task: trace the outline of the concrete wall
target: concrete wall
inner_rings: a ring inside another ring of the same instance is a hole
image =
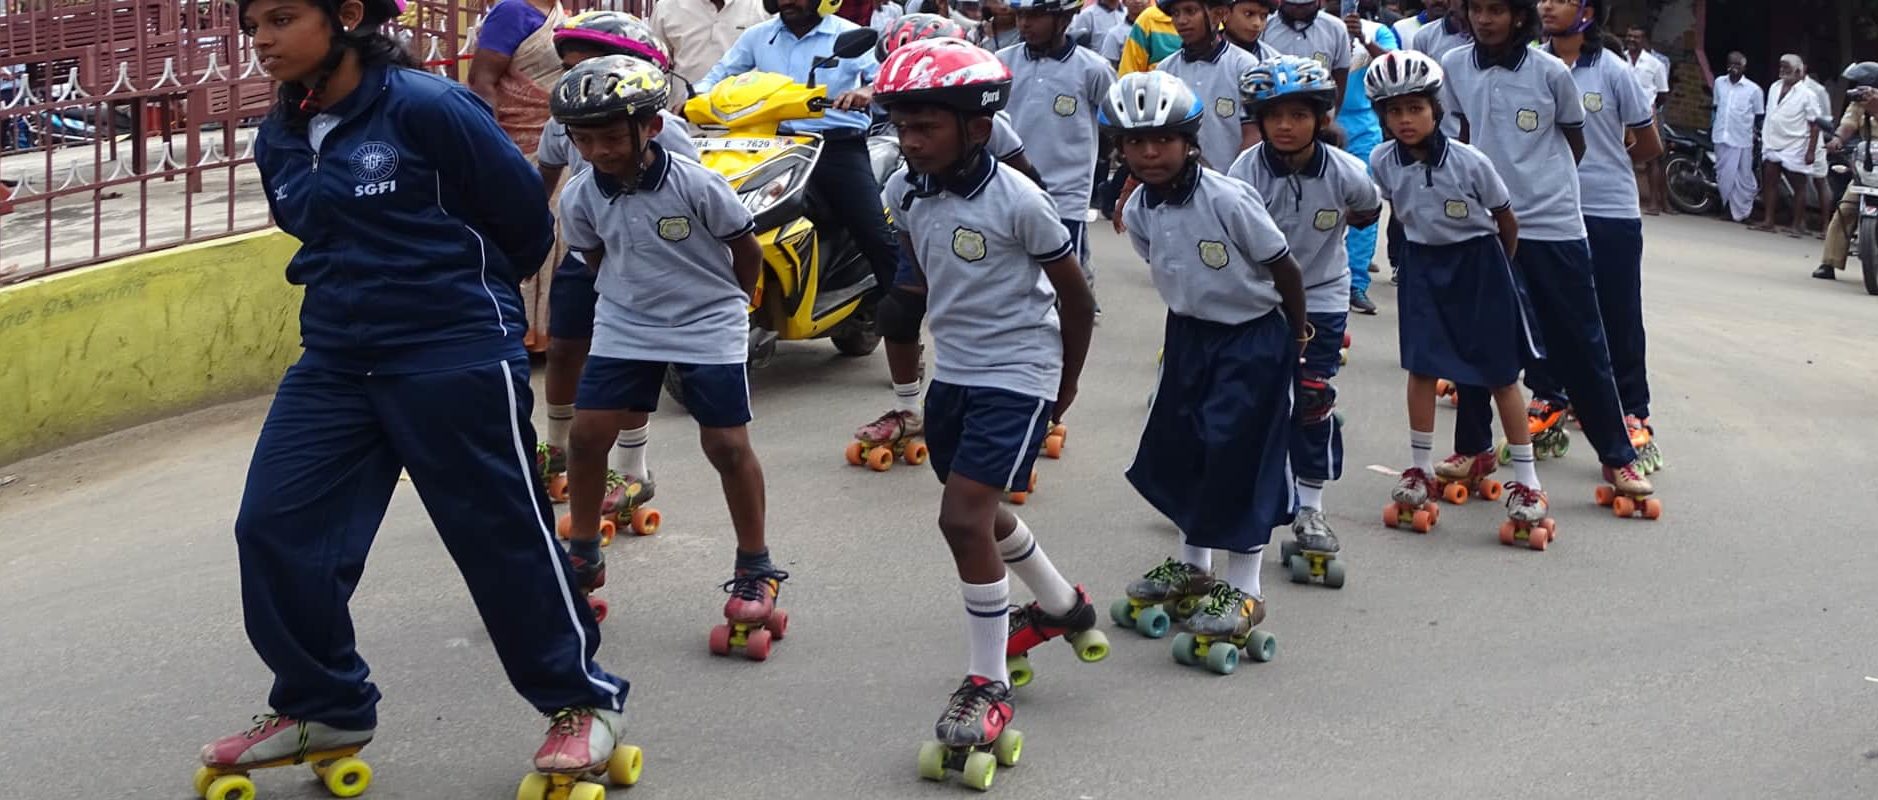
[[[283,270],[299,243],[284,234],[269,231],[154,252],[0,289],[0,464],[91,437],[210,404],[268,392],[300,351],[297,318],[302,292],[284,281]]]

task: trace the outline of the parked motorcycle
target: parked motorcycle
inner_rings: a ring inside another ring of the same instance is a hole
[[[1717,179],[1717,164],[1710,130],[1681,128],[1665,123],[1663,133],[1666,155],[1664,165],[1669,203],[1680,213],[1696,215],[1714,215],[1722,209],[1722,202]]]

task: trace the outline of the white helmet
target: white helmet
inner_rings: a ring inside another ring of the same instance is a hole
[[[1157,70],[1131,73],[1122,77],[1112,85],[1097,115],[1098,124],[1104,130],[1118,134],[1165,130],[1189,134],[1197,134],[1204,116],[1204,104],[1186,83],[1173,74]]]
[[[1375,59],[1366,72],[1364,80],[1366,94],[1372,102],[1412,95],[1436,97],[1443,85],[1444,73],[1439,63],[1427,55],[1416,51],[1397,50],[1385,53]]]

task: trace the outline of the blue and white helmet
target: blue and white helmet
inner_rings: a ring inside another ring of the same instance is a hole
[[[1261,63],[1246,71],[1240,78],[1240,89],[1249,111],[1256,114],[1260,108],[1274,101],[1287,98],[1304,99],[1318,108],[1321,113],[1328,113],[1336,104],[1336,85],[1328,69],[1314,60],[1286,55]]]
[[[1014,12],[1033,11],[1031,12],[1065,14],[1074,13],[1080,10],[1082,6],[1081,0],[1008,0],[1008,6]]]
[[[1167,131],[1196,135],[1206,114],[1204,104],[1187,84],[1174,74],[1160,71],[1146,71],[1126,74],[1112,85],[1097,114],[1098,125],[1105,131],[1115,134]]]

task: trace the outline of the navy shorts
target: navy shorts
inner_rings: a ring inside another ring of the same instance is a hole
[[[622,410],[651,413],[656,411],[667,367],[675,369],[679,375],[685,407],[702,427],[727,428],[743,426],[751,420],[746,364],[699,365],[620,359],[590,355],[582,374],[576,396],[576,409],[595,410]]]
[[[925,400],[925,440],[929,448],[930,465],[943,484],[953,472],[974,481],[1005,490],[1028,490],[1033,466],[1052,421],[1054,401],[1000,389],[954,385],[934,380],[929,386]]]
[[[595,285],[596,274],[571,251],[555,269],[550,286],[549,305],[549,333],[552,338],[565,339],[592,339],[595,322],[595,311],[598,297]]]

